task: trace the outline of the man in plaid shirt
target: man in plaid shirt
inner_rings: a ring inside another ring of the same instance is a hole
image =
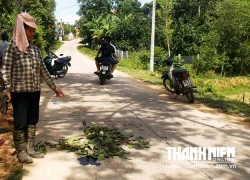
[[[31,43],[34,37],[36,28],[37,28],[35,19],[27,13],[22,13],[18,15],[13,33],[12,44],[7,47],[4,58],[3,71],[3,78],[6,84],[8,93],[8,100],[12,102],[13,109],[14,125],[13,137],[18,160],[23,163],[31,163],[33,162],[32,158],[43,158],[45,154],[34,151],[34,149],[36,126],[39,118],[39,107],[41,84],[43,79],[51,89],[55,91],[57,97],[64,96],[64,93],[58,88],[48,72],[42,58],[41,53],[38,47]]]

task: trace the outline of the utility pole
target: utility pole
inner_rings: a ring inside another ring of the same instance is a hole
[[[152,21],[151,36],[151,49],[150,64],[150,71],[153,72],[154,70],[154,49],[155,33],[155,14],[156,4],[156,0],[153,0],[153,4],[152,15]]]
[[[60,31],[59,29],[60,33],[59,36],[60,34],[59,38],[59,41],[62,41],[63,32],[62,27],[62,20],[61,18],[60,25]]]

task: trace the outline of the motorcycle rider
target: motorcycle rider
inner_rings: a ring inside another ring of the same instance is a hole
[[[97,52],[97,54],[95,60],[95,62],[97,69],[98,70],[93,73],[97,75],[100,73],[100,67],[99,63],[104,62],[102,61],[108,60],[112,66],[111,72],[110,72],[112,77],[113,76],[112,74],[117,66],[118,62],[119,64],[118,56],[116,54],[116,50],[115,46],[111,44],[111,40],[110,36],[105,36],[103,40],[103,42],[101,46]],[[101,57],[97,57],[100,55],[101,53]]]

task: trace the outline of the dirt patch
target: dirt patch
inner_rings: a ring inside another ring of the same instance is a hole
[[[22,168],[22,164],[18,162],[15,151],[14,146],[12,134],[13,126],[13,119],[11,116],[11,107],[7,112],[7,114],[5,115],[0,112],[0,179],[7,179],[7,178],[17,167]]]

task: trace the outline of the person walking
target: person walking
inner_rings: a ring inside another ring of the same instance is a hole
[[[34,148],[35,141],[36,125],[38,123],[39,115],[39,106],[41,86],[42,79],[51,89],[55,91],[57,97],[64,96],[64,93],[58,88],[48,72],[42,58],[40,49],[32,43],[35,33],[37,27],[35,18],[25,12],[17,15],[15,26],[13,32],[12,42],[6,49],[4,57],[3,70],[3,76],[6,86],[8,100],[12,102],[13,110],[14,125],[13,138],[18,160],[22,163],[31,163],[33,162],[32,158],[44,158],[44,153],[36,152]]]
[[[2,69],[3,59],[6,48],[9,46],[10,42],[8,42],[8,34],[5,32],[1,34],[2,43],[0,45],[0,69]]]

